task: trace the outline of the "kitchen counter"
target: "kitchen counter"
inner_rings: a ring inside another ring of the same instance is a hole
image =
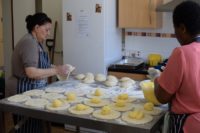
[[[118,61],[117,63],[111,64],[108,68],[108,73],[109,75],[113,75],[119,78],[123,77],[127,77],[131,78],[135,80],[144,80],[148,77],[145,76],[149,73],[147,71],[148,69],[148,65],[143,62],[144,63],[139,63],[139,65],[131,64],[132,63],[116,64],[120,62],[120,63],[124,61]],[[122,60],[124,60],[123,58]]]
[[[131,73],[140,74],[148,74],[147,71],[147,65],[143,64],[142,64],[136,68],[126,67],[116,67],[116,65],[111,65],[108,67],[108,71],[117,72]]]

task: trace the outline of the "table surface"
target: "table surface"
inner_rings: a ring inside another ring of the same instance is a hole
[[[10,112],[23,115],[29,117],[33,117],[39,119],[40,119],[51,122],[64,123],[78,126],[88,128],[100,130],[105,131],[111,133],[121,133],[122,131],[125,133],[130,133],[134,132],[139,133],[155,133],[155,131],[159,129],[163,121],[164,113],[164,112],[157,116],[153,116],[153,121],[149,122],[149,123],[137,125],[133,124],[129,124],[124,122],[119,118],[114,120],[102,120],[92,117],[92,115],[86,115],[80,116],[82,115],[76,115],[72,114],[67,111],[51,111],[44,109],[39,109],[28,107],[22,104],[9,102],[6,98],[1,100],[0,101],[0,113],[1,111],[0,118],[0,124],[4,124],[3,123],[1,117],[4,112]],[[52,86],[64,86],[68,85],[71,81],[64,82],[60,81],[51,85]],[[3,132],[3,129],[0,129],[0,132]]]

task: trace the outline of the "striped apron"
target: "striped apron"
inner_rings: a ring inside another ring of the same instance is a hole
[[[47,84],[47,80],[45,79],[41,80],[37,80],[31,79],[27,77],[23,77],[25,78],[16,78],[18,79],[17,92],[18,94],[30,90],[45,87]],[[16,133],[42,133],[42,121],[38,119],[28,118],[28,119],[17,131],[16,129]],[[43,68],[41,69],[50,68],[50,61],[48,55],[48,53],[44,51],[40,43],[38,46],[39,51],[39,55],[38,68]],[[24,118],[23,116],[15,115],[14,116],[14,123],[16,124],[23,118]]]
[[[184,133],[183,130],[183,126],[186,120],[189,115],[190,114],[175,114],[171,112],[170,115],[170,119],[169,132],[172,133]]]

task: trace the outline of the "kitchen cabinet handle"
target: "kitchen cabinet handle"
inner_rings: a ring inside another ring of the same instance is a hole
[[[152,0],[149,0],[149,6],[148,4],[149,14],[149,21],[151,25],[152,23],[151,13],[152,5]]]

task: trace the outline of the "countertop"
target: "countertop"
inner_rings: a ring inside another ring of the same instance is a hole
[[[133,66],[124,64],[124,65],[122,64],[118,65],[115,63],[111,64],[108,68],[108,71],[113,72],[121,72],[128,73],[141,74],[145,74],[145,75],[149,73],[147,71],[150,66],[146,63],[146,62],[143,63],[137,66]],[[155,66],[151,66],[152,67],[161,71],[163,71],[163,70],[165,67],[167,63],[168,59],[165,59],[164,61]],[[125,59],[120,59],[123,60]],[[119,62],[118,60],[117,62]]]
[[[117,72],[131,73],[142,74],[149,74],[147,73],[148,67],[148,65],[147,65],[144,63],[142,64],[136,68],[134,67],[135,68],[127,67],[117,67],[117,66],[113,64],[108,67],[108,71]]]

